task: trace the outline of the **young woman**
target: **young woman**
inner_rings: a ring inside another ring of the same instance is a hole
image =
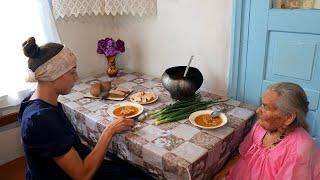
[[[111,179],[149,179],[151,178],[135,168],[125,164],[116,164],[112,162],[103,160],[107,149],[113,135],[128,130],[134,125],[134,121],[131,119],[120,118],[115,120],[108,126],[104,130],[95,147],[91,150],[82,144],[77,133],[63,111],[62,106],[57,100],[58,96],[68,94],[78,79],[78,75],[76,69],[76,57],[68,48],[60,44],[54,43],[49,43],[42,46],[38,47],[33,36],[23,43],[23,50],[25,55],[29,57],[28,64],[30,71],[27,81],[34,81],[38,82],[37,87],[33,94],[25,99],[21,104],[19,115],[19,120],[21,124],[21,133],[27,165],[26,179]]]

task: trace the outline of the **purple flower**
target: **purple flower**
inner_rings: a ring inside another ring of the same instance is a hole
[[[113,47],[111,47],[107,49],[106,50],[104,53],[107,57],[114,56],[118,54],[120,52]]]
[[[119,40],[115,41],[111,38],[106,38],[98,41],[97,46],[97,53],[99,54],[103,54],[107,57],[115,56],[116,55],[125,51],[125,44],[122,40],[118,39]]]
[[[102,39],[103,40],[99,40],[98,42],[97,49],[97,53],[99,54],[103,54],[104,53],[104,49],[106,49],[107,45],[106,41]]]
[[[120,52],[124,52],[125,50],[125,45],[124,41],[123,41],[119,39],[116,41],[116,47]]]
[[[111,38],[106,38],[105,40],[107,44],[107,47],[113,47],[114,45],[114,40]]]

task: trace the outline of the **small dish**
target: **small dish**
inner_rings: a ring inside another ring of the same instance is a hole
[[[149,104],[154,102],[157,101],[158,97],[158,95],[153,92],[147,91],[141,91],[136,93],[135,93],[131,95],[129,99],[130,99],[131,102],[135,102],[141,104]],[[151,96],[151,98],[152,99],[148,100],[147,96],[148,98],[149,95],[149,99]]]
[[[115,104],[114,104],[109,107],[107,111],[108,114],[113,117],[120,117],[122,116],[128,118],[132,118],[136,116],[137,116],[143,112],[143,106],[137,103],[129,102],[123,102]],[[121,114],[123,115],[120,115]]]
[[[224,126],[227,122],[227,118],[225,114],[224,113],[220,113],[219,117],[221,118],[222,122],[215,126],[204,126],[199,124],[195,121],[198,116],[205,115],[210,115],[211,117],[212,110],[200,110],[202,111],[197,111],[193,113],[189,116],[189,121],[195,126],[205,129],[213,129],[218,128]]]

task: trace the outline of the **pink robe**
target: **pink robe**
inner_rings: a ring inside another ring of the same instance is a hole
[[[262,140],[266,132],[257,122],[249,133],[239,147],[240,159],[231,169],[226,179],[233,180],[274,180],[320,180],[320,151],[309,134],[302,128],[297,128],[291,133],[286,136],[281,142],[271,149],[269,150],[263,147]]]

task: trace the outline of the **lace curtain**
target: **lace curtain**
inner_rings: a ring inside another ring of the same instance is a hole
[[[103,15],[105,14],[110,15],[110,14],[114,16],[118,14],[122,15],[125,14],[129,14],[142,16],[144,15],[148,16],[152,16],[156,15],[157,5],[157,0],[53,0],[52,2],[53,10],[53,14],[55,19],[67,17],[74,15],[75,17],[87,15]]]

